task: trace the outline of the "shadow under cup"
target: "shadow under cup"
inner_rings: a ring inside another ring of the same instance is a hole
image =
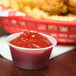
[[[55,39],[52,37],[45,34],[39,33],[40,34],[46,37],[47,37],[47,39],[53,44],[51,46],[43,48],[24,48],[20,47],[10,44],[10,42],[13,38],[14,39],[20,35],[22,33],[17,33],[13,34],[9,36],[8,36],[7,40],[10,47],[11,54],[12,56],[13,62],[15,65],[16,66],[23,69],[29,69],[33,70],[42,68],[46,66],[47,64],[48,66],[48,62],[49,60],[50,54],[53,48],[57,43]]]

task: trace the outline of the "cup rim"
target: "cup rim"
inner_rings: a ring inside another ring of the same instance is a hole
[[[8,36],[7,39],[8,45],[9,45],[15,48],[23,50],[44,50],[52,48],[55,46],[56,46],[57,42],[55,38],[46,34],[43,33],[37,33],[44,36],[47,38],[48,38],[48,39],[52,44],[52,45],[47,47],[41,48],[26,48],[17,46],[10,43],[9,41],[11,41],[13,39],[9,40],[12,36],[17,35],[19,35],[24,32],[18,32],[20,33],[15,33]],[[38,32],[33,31],[29,31],[32,32],[36,33]],[[49,38],[50,38],[50,39],[49,40]]]

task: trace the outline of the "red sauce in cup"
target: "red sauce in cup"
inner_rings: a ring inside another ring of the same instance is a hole
[[[25,32],[18,37],[10,41],[11,44],[21,47],[28,48],[42,48],[47,47],[52,45],[52,43],[45,37],[37,33],[31,32]]]
[[[53,41],[51,44],[51,36],[49,40],[48,37],[44,35],[33,32],[25,32],[23,33],[16,37],[16,36],[17,35],[19,34],[15,34],[11,35],[9,38],[10,48],[13,61],[13,62],[17,67],[25,69],[33,69],[33,70],[42,68],[46,66],[47,65],[48,65],[49,58],[53,47],[50,46],[53,46]],[[14,39],[12,39],[11,41],[11,37],[12,38]],[[15,37],[15,38],[13,38],[13,37]]]

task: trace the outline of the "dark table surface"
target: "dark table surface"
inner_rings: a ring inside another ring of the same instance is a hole
[[[0,56],[0,76],[76,76],[76,49],[73,50],[67,53],[52,59],[51,61],[50,59],[48,66],[42,69],[38,70],[32,70],[34,71],[30,70],[26,70],[20,69],[14,66],[13,63],[13,62],[7,60]],[[4,35],[9,34],[0,29],[0,35]]]

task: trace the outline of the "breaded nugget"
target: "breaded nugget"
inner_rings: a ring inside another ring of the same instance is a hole
[[[68,5],[69,10],[71,13],[75,13],[76,15],[76,0],[69,0]]]
[[[39,0],[22,0],[22,4],[26,6],[31,6],[29,7],[34,8],[38,6],[40,4],[38,3],[42,1]]]
[[[67,7],[65,3],[65,0],[41,0],[42,2],[41,1],[39,5],[41,6],[39,8],[49,13],[51,14],[49,15],[58,15],[63,14],[67,12]]]

